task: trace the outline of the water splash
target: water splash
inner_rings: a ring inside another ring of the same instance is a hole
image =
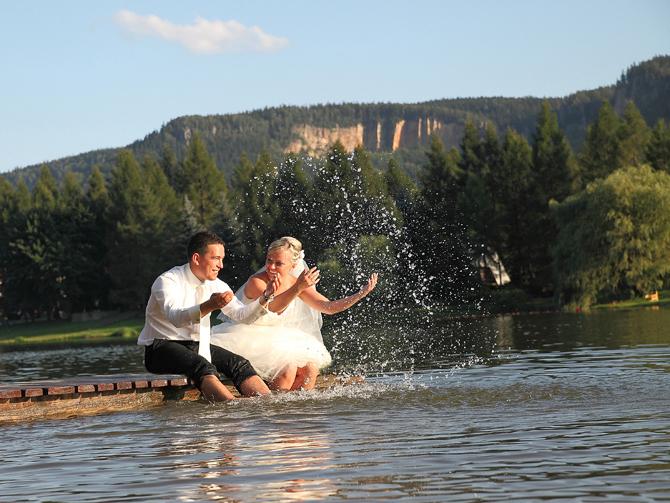
[[[407,220],[428,218],[418,210],[417,203],[406,202],[403,213],[385,191],[370,188],[371,179],[364,176],[361,160],[354,154],[344,156],[332,155],[325,159],[305,158],[302,163],[292,158],[261,175],[256,185],[261,192],[257,198],[277,201],[279,216],[273,229],[276,235],[267,237],[268,242],[281,235],[292,235],[303,241],[309,265],[317,265],[323,274],[319,289],[330,298],[339,298],[357,291],[373,271],[380,274],[379,286],[366,300],[349,310],[325,319],[324,339],[334,359],[334,371],[369,374],[421,368],[427,361],[452,360],[457,365],[461,358],[473,355],[491,356],[495,343],[495,332],[473,334],[468,320],[455,317],[448,307],[468,302],[469,313],[484,314],[483,299],[475,295],[474,287],[456,287],[456,279],[466,275],[471,264],[454,261],[447,265],[439,278],[428,270],[446,256],[457,255],[456,242],[461,243],[465,232],[462,224],[453,227],[460,237],[452,242],[431,243],[412,234],[412,226],[424,223]],[[298,167],[306,173],[310,183],[300,182],[295,173]]]

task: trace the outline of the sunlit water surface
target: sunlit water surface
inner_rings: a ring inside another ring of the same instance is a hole
[[[366,383],[316,392],[240,400],[230,404],[174,403],[151,410],[0,427],[0,501],[269,501],[316,500],[509,501],[563,499],[578,501],[652,501],[670,498],[670,309],[575,315],[537,315],[468,320],[441,330],[411,333],[391,352],[402,368],[369,357],[379,333],[361,334],[361,345],[336,353],[337,371],[346,371],[348,358],[368,371]],[[64,350],[15,352],[0,354],[0,377],[4,382],[101,373],[142,372],[141,355],[133,345]],[[413,353],[413,364],[408,367],[402,353]]]

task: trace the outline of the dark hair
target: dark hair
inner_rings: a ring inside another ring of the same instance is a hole
[[[217,234],[207,231],[202,231],[193,235],[189,240],[187,247],[188,260],[190,260],[194,253],[198,253],[202,255],[206,252],[207,247],[211,244],[220,244],[225,246],[224,242]]]

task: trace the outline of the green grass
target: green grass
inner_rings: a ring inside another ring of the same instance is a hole
[[[112,341],[131,341],[137,337],[144,324],[144,317],[135,313],[128,313],[127,317],[120,315],[112,319],[82,322],[56,321],[48,321],[10,325],[0,327],[0,348],[23,346],[59,344],[73,344]]]
[[[135,341],[144,324],[144,315],[136,313],[122,313],[110,319],[82,322],[58,321],[47,321],[0,326],[0,350],[18,347],[49,345],[69,345],[116,341],[121,342]],[[618,301],[593,305],[591,309],[626,309],[670,304],[670,290],[659,291],[660,297],[659,302],[651,302],[643,298]],[[506,299],[492,312],[503,311],[511,306],[522,311],[535,310],[549,310],[553,308],[550,299],[512,298]],[[439,314],[446,317],[473,314],[470,310],[463,308],[457,309],[445,307]]]
[[[670,304],[670,290],[659,291],[659,302],[652,302],[643,298],[637,298],[626,300],[615,301],[607,303],[597,304],[591,306],[591,309],[624,309],[655,306]]]

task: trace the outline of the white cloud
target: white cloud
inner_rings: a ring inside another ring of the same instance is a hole
[[[266,33],[257,26],[247,27],[234,20],[226,21],[211,21],[198,17],[192,25],[177,25],[154,15],[143,16],[127,10],[121,10],[115,16],[115,22],[128,32],[136,35],[157,37],[183,45],[191,51],[197,53],[212,54],[230,52],[265,52],[278,50],[283,48],[289,43],[286,38],[274,36]]]

